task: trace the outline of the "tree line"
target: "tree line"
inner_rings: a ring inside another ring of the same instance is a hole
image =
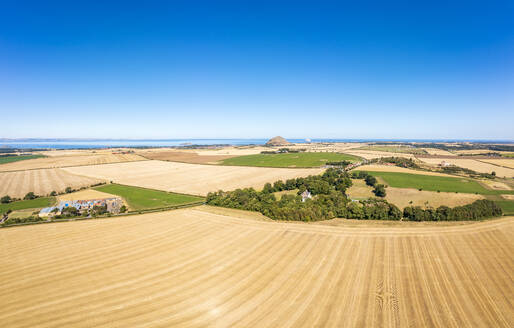
[[[240,209],[244,210],[257,211],[270,218],[276,220],[305,221],[315,221],[326,220],[338,217],[352,219],[375,220],[401,220],[403,216],[408,220],[412,220],[408,210],[403,212],[396,206],[382,199],[372,199],[357,201],[349,199],[345,192],[352,184],[350,175],[341,169],[329,168],[322,175],[303,178],[290,179],[285,181],[279,180],[272,184],[268,182],[260,192],[252,188],[239,189],[229,192],[222,191],[210,192],[207,196],[206,202],[210,205]],[[451,214],[444,216],[448,220],[458,220],[464,213],[469,214],[468,219],[473,220],[488,217],[501,215],[501,210],[496,206],[493,210],[484,210],[493,206],[487,203],[474,204],[464,206],[465,209],[457,208],[450,209]],[[353,173],[358,177],[367,179],[366,183],[377,185],[375,177],[361,171]],[[278,200],[274,192],[285,190],[298,190],[297,194],[285,194]],[[315,196],[311,199],[302,199],[301,193],[306,190]],[[428,220],[428,216],[423,216],[416,215],[415,219]],[[417,214],[418,208],[414,208]]]

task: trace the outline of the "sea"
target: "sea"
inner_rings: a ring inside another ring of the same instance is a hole
[[[177,147],[198,146],[229,145],[237,146],[250,145],[263,145],[270,139],[34,139],[12,139],[0,138],[0,148],[29,149],[89,149],[122,147],[135,148],[166,147]],[[287,140],[294,143],[323,142],[426,142],[464,142],[487,143],[514,143],[514,140],[463,140],[421,139],[315,139],[287,138]]]

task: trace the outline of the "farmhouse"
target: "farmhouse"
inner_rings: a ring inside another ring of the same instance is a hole
[[[107,212],[112,213],[119,213],[120,209],[123,204],[122,198],[117,197],[112,198],[92,199],[88,200],[84,200],[62,201],[57,206],[44,208],[40,211],[39,216],[42,217],[46,217],[61,214],[65,208],[74,207],[81,213],[85,213],[90,210],[94,209],[95,206],[100,207],[106,207]]]
[[[302,200],[302,202],[304,202],[308,199],[312,199],[312,194],[307,190],[306,190],[301,194]]]

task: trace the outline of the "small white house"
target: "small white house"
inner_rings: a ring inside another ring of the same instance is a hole
[[[304,202],[308,199],[311,199],[312,198],[312,194],[307,190],[306,190],[301,194],[302,200],[302,202]]]

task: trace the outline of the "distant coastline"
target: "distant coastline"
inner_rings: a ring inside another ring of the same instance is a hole
[[[175,147],[205,145],[207,146],[220,145],[231,145],[235,146],[256,145],[264,145],[268,139],[167,139],[90,139],[68,138],[64,139],[56,138],[22,138],[18,139],[0,138],[0,147],[5,148],[30,149],[81,149],[126,147],[130,148],[145,147]],[[310,142],[314,143],[325,142],[425,142],[462,142],[485,143],[502,143],[513,144],[514,140],[488,140],[456,139],[321,139],[311,138]],[[292,138],[287,138],[290,142],[297,143],[307,143],[306,139]]]

